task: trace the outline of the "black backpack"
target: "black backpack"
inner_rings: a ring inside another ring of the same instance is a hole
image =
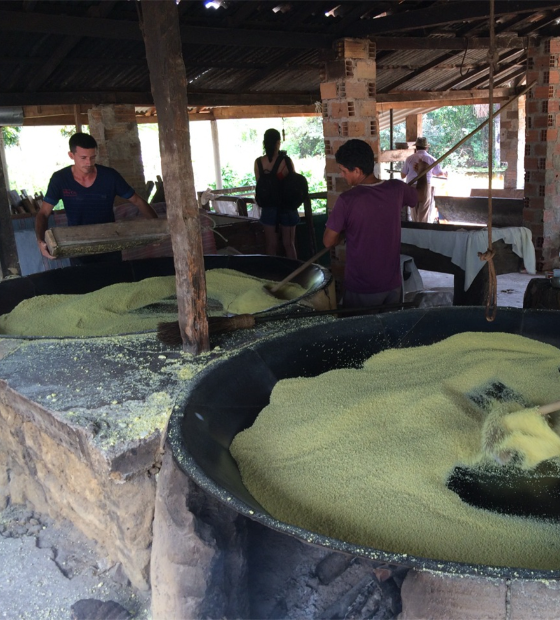
[[[277,174],[279,166],[284,159],[283,155],[279,154],[271,171],[264,171],[260,157],[257,161],[259,172],[259,178],[256,184],[255,197],[257,204],[262,208],[275,208],[280,209],[282,205],[282,193],[281,188],[282,180],[278,179]]]
[[[255,197],[258,205],[265,208],[271,207],[284,211],[296,211],[303,203],[308,194],[308,183],[306,178],[302,175],[295,172],[290,158],[286,157],[282,154],[279,154],[276,160],[273,168],[269,171],[264,171],[260,157],[257,161],[259,172],[259,178],[256,185]],[[288,171],[288,175],[282,179],[278,179],[277,172],[281,163],[285,158]]]
[[[294,171],[292,163],[290,159],[286,157],[286,162],[288,169],[288,174],[281,182],[281,188],[282,202],[281,209],[285,211],[295,211],[303,204],[308,195],[308,183],[306,177]]]

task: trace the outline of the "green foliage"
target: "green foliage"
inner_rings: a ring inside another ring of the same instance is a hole
[[[306,117],[304,118],[291,118],[283,119],[285,138],[281,148],[287,151],[290,156],[298,158],[302,158],[318,156],[324,157],[324,140],[322,124],[322,119],[319,117]]]
[[[393,127],[393,149],[396,142],[406,142],[405,129],[405,123],[403,122]],[[382,150],[390,150],[390,129],[389,128],[381,130],[380,135],[380,144]]]
[[[223,188],[226,189],[240,187],[251,186],[255,185],[255,178],[252,172],[243,174],[241,175],[235,171],[228,165],[221,168]],[[212,189],[216,189],[216,183],[214,182],[208,184]]]
[[[474,106],[448,106],[430,112],[424,116],[422,135],[426,137],[430,145],[429,151],[434,157],[438,158],[445,154],[450,148],[481,125],[489,116],[480,118],[476,116]],[[488,144],[489,130],[488,125],[472,136],[455,151],[448,156],[442,164],[444,167],[451,168],[479,167],[485,169],[488,156]],[[405,141],[405,123],[401,123],[393,128],[393,142]],[[381,148],[385,150],[389,149],[389,128],[381,131]]]
[[[63,137],[67,139],[69,139],[75,132],[76,134],[76,127],[73,125],[67,125],[60,128],[60,132]],[[89,133],[89,126],[84,125],[83,127],[82,125],[82,132],[85,133]]]
[[[473,106],[450,106],[433,111],[425,116],[423,126],[423,133],[428,139],[431,146],[430,151],[435,157],[439,157],[484,122],[485,118],[477,118]],[[478,163],[487,161],[488,145],[488,126],[486,126],[463,144],[446,159],[446,165],[455,167],[474,166]]]
[[[258,142],[259,138],[258,137],[257,130],[254,128],[247,128],[241,132],[241,137],[242,141],[247,142]]]
[[[21,131],[21,127],[10,127],[6,126],[1,128],[3,137],[4,143],[7,147],[15,146],[19,146],[19,135]]]
[[[310,170],[306,170],[302,169],[298,172],[307,178],[309,191],[311,193],[326,191],[326,183],[324,178],[317,179],[317,178],[313,176],[313,172]]]

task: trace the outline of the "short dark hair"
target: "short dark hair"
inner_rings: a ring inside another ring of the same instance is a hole
[[[359,139],[351,139],[341,146],[337,151],[335,155],[335,161],[352,172],[355,168],[359,168],[364,174],[368,175],[373,172],[375,163],[373,150],[367,142]]]
[[[85,149],[93,149],[98,147],[96,140],[89,134],[78,132],[70,136],[69,143],[70,152],[75,153],[78,146],[79,147]]]

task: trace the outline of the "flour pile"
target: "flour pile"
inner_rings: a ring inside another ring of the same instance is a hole
[[[0,334],[24,336],[73,337],[103,336],[154,330],[161,321],[177,321],[177,310],[175,276],[161,276],[130,283],[118,283],[87,294],[71,295],[43,295],[24,300],[8,314],[0,316]],[[277,299],[263,291],[263,285],[274,283],[229,269],[214,269],[206,272],[208,298],[220,309],[218,314],[254,313],[268,309],[285,302]],[[291,283],[282,288],[286,298],[294,299],[306,293],[302,286]]]
[[[481,451],[481,432],[485,414],[466,396],[497,380],[519,392],[527,402],[537,406],[559,398],[560,390],[560,349],[510,333],[462,333],[430,346],[387,350],[368,359],[361,369],[334,370],[313,378],[297,378],[280,381],[274,388],[269,405],[259,414],[253,426],[237,435],[230,447],[248,490],[275,518],[331,537],[385,551],[459,562],[539,569],[560,569],[560,524],[498,514],[468,506],[446,486],[447,477],[457,464],[490,466]]]

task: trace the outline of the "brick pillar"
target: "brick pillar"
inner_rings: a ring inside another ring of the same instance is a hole
[[[335,44],[335,58],[325,64],[321,79],[321,90],[324,138],[325,142],[327,195],[327,212],[331,211],[339,194],[350,188],[339,173],[335,158],[335,154],[339,147],[349,139],[356,138],[364,140],[372,146],[377,162],[379,154],[378,123],[376,108],[376,79],[375,44],[369,40],[345,38]],[[337,246],[331,258],[331,269],[337,282],[342,282],[344,270],[344,246]]]
[[[136,121],[134,105],[99,105],[88,110],[88,117],[90,132],[98,143],[99,150],[98,163],[112,167],[118,171],[140,196],[146,199],[146,187],[137,122]]]
[[[521,124],[524,129],[524,118],[520,124],[520,118],[521,112],[524,112],[524,102],[520,107],[518,99],[500,113],[500,161],[507,163],[507,168],[504,175],[504,189],[516,189],[519,187],[520,173],[518,166],[520,159],[520,152],[524,154],[524,147],[525,137],[521,130]]]
[[[558,257],[560,245],[560,156],[560,118],[558,97],[560,97],[560,37],[541,41],[537,46],[531,45],[528,50],[528,65],[527,80],[529,84],[536,79],[536,85],[528,94],[526,104],[525,186],[525,205],[523,213],[524,225],[531,229],[537,255],[537,270],[541,271],[551,267],[553,259]]]

